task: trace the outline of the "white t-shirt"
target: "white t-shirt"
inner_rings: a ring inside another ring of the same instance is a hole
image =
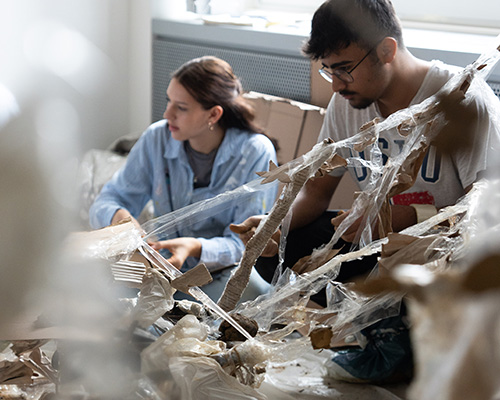
[[[485,104],[486,98],[489,103],[500,106],[498,99],[483,79],[474,79],[468,92],[477,107],[479,117],[472,147],[466,150],[449,154],[439,154],[435,147],[431,146],[424,160],[414,185],[405,192],[393,198],[394,204],[432,204],[439,208],[453,204],[465,194],[465,188],[477,180],[478,173],[486,169],[489,150],[493,148],[500,151],[500,130],[489,117]],[[334,94],[328,106],[323,125],[319,135],[318,142],[330,137],[337,142],[357,134],[361,126],[377,117],[382,118],[375,102],[365,109],[354,109],[342,96]],[[439,61],[433,61],[431,66],[419,90],[411,102],[410,106],[420,103],[437,92],[460,68],[446,65]],[[406,139],[394,129],[381,132],[379,137],[378,146],[384,158],[393,157],[399,154]],[[367,167],[347,167],[362,191],[369,182],[369,175]],[[341,148],[338,153],[345,158],[359,157],[367,160],[368,154],[347,148]],[[338,169],[330,173],[335,176],[341,176],[346,170]]]

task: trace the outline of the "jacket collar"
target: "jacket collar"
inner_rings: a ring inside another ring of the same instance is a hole
[[[239,145],[245,134],[236,128],[229,128],[226,132],[222,142],[218,150],[214,165],[222,164],[235,154],[240,154],[241,150],[241,146]],[[187,156],[184,149],[183,142],[173,139],[169,130],[166,127],[168,133],[167,140],[167,144],[164,153],[164,157],[167,159],[181,158],[187,162]]]

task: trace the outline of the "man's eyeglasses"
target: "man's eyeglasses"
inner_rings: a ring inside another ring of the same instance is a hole
[[[368,56],[377,46],[371,48],[361,60],[352,68],[349,71],[341,68],[338,68],[331,71],[325,68],[329,67],[324,66],[318,71],[321,76],[327,81],[332,84],[333,80],[333,76],[337,77],[337,78],[346,83],[353,83],[354,79],[351,74]]]

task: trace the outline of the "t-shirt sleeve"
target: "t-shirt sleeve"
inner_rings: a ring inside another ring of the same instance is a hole
[[[338,128],[335,124],[335,95],[333,95],[327,108],[321,129],[318,136],[317,143],[323,142],[326,139],[331,139],[335,141],[339,139],[336,134]],[[335,177],[339,177],[343,176],[347,169],[343,167],[339,167],[330,172],[329,171],[329,175]]]
[[[466,188],[479,179],[479,174],[491,167],[500,153],[500,127],[497,120],[494,116],[498,114],[498,109],[500,109],[500,102],[497,96],[492,92],[487,83],[482,80],[476,79],[473,84],[469,89],[470,99],[468,104],[471,108],[470,111],[477,114],[477,118],[472,118],[470,130],[464,134],[472,135],[466,141],[467,146],[456,153],[454,159],[458,169],[460,180],[464,188]]]

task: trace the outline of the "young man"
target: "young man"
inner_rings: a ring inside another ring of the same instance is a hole
[[[329,137],[336,141],[355,135],[363,124],[377,118],[386,118],[395,112],[421,102],[438,91],[459,69],[436,61],[428,62],[414,57],[404,46],[401,25],[390,0],[329,0],[319,7],[313,17],[311,34],[302,51],[313,60],[320,60],[323,66],[319,72],[330,83],[334,93],[329,105],[319,137],[320,141]],[[420,221],[424,213],[429,217],[439,208],[453,204],[466,193],[487,167],[488,153],[491,147],[499,148],[499,133],[486,113],[484,99],[495,95],[489,88],[484,92],[485,83],[475,79],[469,93],[473,99],[467,108],[478,118],[467,122],[474,139],[469,148],[444,153],[431,145],[413,187],[392,199],[392,226],[394,231],[399,231]],[[312,250],[329,241],[335,229],[345,217],[346,213],[331,220],[333,213],[326,210],[344,172],[335,171],[329,175],[308,181],[294,203],[290,232],[288,236],[284,265],[290,268],[302,257],[311,254]],[[378,145],[384,159],[396,156],[401,150],[405,138],[394,130],[381,133]],[[276,243],[271,243],[257,263],[256,269],[266,280],[271,281],[278,261]],[[373,257],[343,265],[337,280],[343,282],[370,271],[377,262]],[[248,218],[239,228],[240,236],[245,243],[251,235],[251,228],[257,225],[262,216]],[[348,168],[362,191],[368,183],[369,173],[365,168]],[[342,236],[346,243],[337,243],[347,252],[359,226],[355,223]],[[356,157],[365,158],[369,155],[342,148],[339,154],[345,158]],[[320,297],[317,302],[325,303]]]

